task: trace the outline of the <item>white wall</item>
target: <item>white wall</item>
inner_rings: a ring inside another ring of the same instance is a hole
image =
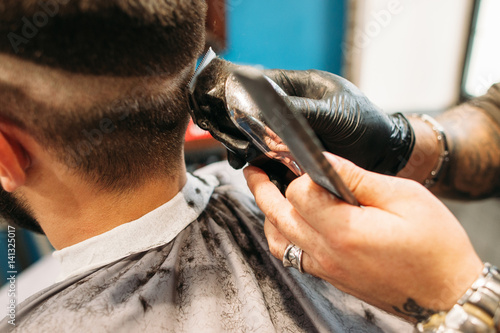
[[[347,76],[365,92],[369,98],[388,112],[405,111],[440,111],[454,104],[458,99],[473,1],[468,0],[350,0],[354,16],[351,25],[351,39],[346,48]],[[465,227],[477,252],[482,260],[500,265],[500,252],[497,245],[500,230],[499,217],[499,198],[470,203],[448,200],[445,203]],[[485,89],[498,72],[491,69],[498,68],[498,42],[485,51],[483,46],[492,45],[491,40],[498,41],[498,26],[500,19],[496,19],[486,28],[481,25],[481,47],[477,51],[483,55],[473,68],[475,76],[470,88],[474,92]],[[495,19],[498,15],[498,5],[500,0],[482,0],[488,4],[487,10],[492,12]],[[489,42],[485,42],[484,31],[489,31]],[[484,62],[491,58],[488,68]]]
[[[500,44],[498,38],[498,34],[500,31],[500,22],[498,15],[500,12],[500,1],[496,0],[482,0],[479,12],[477,24],[475,28],[474,42],[471,56],[471,60],[466,79],[465,90],[470,95],[477,96],[485,93],[490,86],[495,83],[500,81],[500,67],[499,63],[500,57]]]
[[[431,111],[444,109],[456,103],[459,97],[460,84],[465,53],[473,1],[469,0],[358,0],[352,2],[355,6],[346,56],[347,64],[347,76],[375,103],[388,112]]]

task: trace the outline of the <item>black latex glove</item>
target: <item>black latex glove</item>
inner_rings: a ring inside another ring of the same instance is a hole
[[[408,121],[401,114],[387,115],[371,103],[356,87],[346,80],[333,74],[316,70],[302,71],[267,70],[263,72],[279,85],[289,96],[284,98],[293,109],[300,111],[307,119],[327,150],[352,161],[363,168],[385,174],[395,174],[404,167],[413,149],[414,137],[413,131]],[[199,126],[210,131],[215,138],[224,143],[228,150],[228,159],[233,168],[240,168],[250,159],[254,164],[259,162],[251,156],[258,157],[259,153],[253,145],[248,145],[248,140],[229,120],[225,104],[225,81],[233,70],[239,66],[218,58],[213,60],[198,78],[194,95],[200,111],[195,118]]]
[[[264,73],[278,84],[290,96],[285,98],[290,107],[301,112],[306,118],[327,150],[335,154],[350,160],[362,168],[375,172],[394,175],[405,166],[414,146],[414,135],[413,130],[407,119],[401,114],[388,115],[372,104],[360,90],[346,79],[330,73],[316,70],[300,71],[268,70]]]

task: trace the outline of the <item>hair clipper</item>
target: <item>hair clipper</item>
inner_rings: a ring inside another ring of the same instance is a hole
[[[299,174],[296,169],[298,167],[290,156],[288,151],[278,152],[268,144],[270,140],[266,136],[266,126],[263,122],[260,112],[252,102],[249,96],[239,84],[232,74],[234,70],[241,67],[219,58],[210,48],[198,66],[188,85],[187,90],[191,116],[196,124],[201,128],[210,132],[213,137],[224,145],[228,152],[228,160],[231,166],[236,169],[242,168],[247,162],[263,169],[282,192],[286,189],[286,185]],[[270,80],[275,90],[282,94],[286,94],[275,83]]]

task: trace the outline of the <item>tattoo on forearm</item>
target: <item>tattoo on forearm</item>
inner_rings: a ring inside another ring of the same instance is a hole
[[[437,312],[437,311],[430,309],[425,308],[417,304],[416,301],[411,298],[408,298],[405,304],[404,303],[401,310],[399,307],[393,306],[393,309],[397,312],[409,317],[416,319],[418,321],[422,321],[426,319]]]
[[[447,135],[450,148],[450,161],[445,169],[436,192],[443,195],[465,199],[480,198],[500,195],[500,126],[481,110],[466,104],[444,114],[438,119],[444,127]]]

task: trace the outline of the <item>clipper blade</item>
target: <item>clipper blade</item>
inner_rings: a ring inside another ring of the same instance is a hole
[[[202,59],[195,71],[188,84],[189,92],[193,93],[195,88],[197,79],[199,75],[208,65],[213,59],[217,57],[216,53],[213,51],[211,47],[209,49]]]

